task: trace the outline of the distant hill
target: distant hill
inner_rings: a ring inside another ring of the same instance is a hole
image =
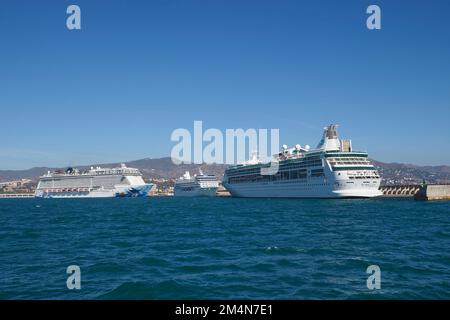
[[[52,168],[42,167],[32,167],[34,168],[23,170],[0,170],[0,182],[17,180],[24,179],[28,179],[37,180],[39,176],[45,173],[50,170],[54,170]]]
[[[219,177],[223,176],[225,165],[187,164],[175,165],[169,156],[163,158],[153,159],[149,158],[125,162],[124,163],[129,167],[138,168],[146,179],[176,179],[188,171],[192,174],[198,173],[200,169],[209,174],[214,174]],[[29,179],[37,181],[39,177],[48,171],[52,171],[65,168],[34,167],[26,170],[0,170],[0,181],[9,181],[23,179]],[[118,166],[122,163],[102,163],[100,164],[87,165],[81,166],[77,166],[78,169],[83,170],[90,168],[91,166],[112,167]]]
[[[373,164],[376,166],[383,180],[382,184],[386,185],[393,184],[415,184],[420,183],[425,179],[429,183],[450,183],[450,166],[443,165],[439,166],[420,166],[411,164],[395,163],[386,163],[377,161],[372,159]]]
[[[140,169],[144,177],[153,179],[158,178],[170,179],[174,179],[178,178],[188,171],[192,174],[198,173],[200,168],[204,173],[213,174],[219,177],[222,177],[225,169],[225,165],[221,165],[215,164],[210,165],[204,164],[200,165],[196,164],[185,164],[175,165],[169,156],[164,158],[154,159],[144,159],[128,162],[126,162],[127,166],[128,166]]]
[[[386,163],[372,160],[374,164],[378,169],[383,179],[383,184],[399,184],[420,183],[424,179],[429,183],[450,183],[450,166],[419,166],[410,164],[396,163]],[[145,179],[175,179],[181,176],[186,171],[190,171],[191,174],[195,174],[201,169],[206,173],[215,175],[221,178],[223,176],[225,165],[205,165],[189,164],[175,165],[169,157],[155,159],[149,158],[126,162],[127,166],[140,169]],[[59,168],[36,167],[25,170],[0,170],[0,181],[8,181],[22,179],[31,179],[37,181],[40,175]],[[92,165],[93,166],[111,167],[120,165],[120,163],[105,163]],[[80,169],[88,169],[91,165],[77,167]]]

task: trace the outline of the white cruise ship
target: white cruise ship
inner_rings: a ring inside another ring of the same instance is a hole
[[[207,175],[203,174],[200,169],[200,174],[193,177],[191,177],[188,171],[180,178],[176,180],[174,187],[174,196],[183,196],[187,197],[204,196],[215,196],[219,185],[217,178],[213,175]]]
[[[345,198],[374,197],[382,195],[379,189],[381,180],[376,168],[370,163],[367,152],[357,152],[352,150],[351,140],[338,140],[337,125],[328,125],[324,130],[323,137],[316,148],[312,149],[307,145],[303,147],[296,145],[293,149],[283,145],[283,150],[278,154],[274,156],[272,167],[278,162],[278,171],[274,174],[268,174],[270,163],[263,164],[255,156],[243,164],[228,167],[225,172],[223,184],[232,196],[243,197],[280,197],[303,198]]]
[[[76,169],[69,168],[65,171],[48,172],[46,175],[41,176],[35,194],[36,197],[50,198],[91,198],[114,197],[138,197],[147,196],[153,185],[145,183],[139,170],[134,168],[129,168],[123,164],[119,168],[109,168],[93,167],[89,170],[82,172]]]

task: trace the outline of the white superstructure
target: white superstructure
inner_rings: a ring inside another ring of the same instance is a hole
[[[243,164],[232,166],[225,171],[223,185],[233,196],[242,197],[282,197],[305,198],[342,198],[365,197],[376,197],[382,194],[379,188],[381,180],[378,171],[370,162],[366,152],[356,152],[352,150],[351,140],[339,140],[337,134],[337,125],[328,125],[324,130],[323,137],[316,148],[312,149],[308,146],[303,147],[296,145],[293,149],[283,145],[283,150],[275,156],[271,163],[262,163],[255,157]]]
[[[69,168],[64,171],[49,172],[45,175],[41,176],[35,193],[35,197],[51,198],[88,198],[111,197],[137,197],[146,196],[153,185],[145,183],[139,170],[134,168],[129,168],[124,163],[120,167],[114,168],[110,168],[92,167],[88,170],[81,172],[77,169]]]
[[[219,186],[219,183],[217,179],[214,175],[205,175],[200,170],[200,174],[193,177],[192,178],[187,170],[186,173],[180,178],[176,180],[174,187],[174,196],[185,196],[189,197],[200,196],[215,196],[217,190]]]

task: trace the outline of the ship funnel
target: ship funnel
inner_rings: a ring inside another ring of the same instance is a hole
[[[192,178],[190,176],[189,170],[188,172],[187,170],[183,176],[183,178],[188,180],[188,179]]]
[[[339,150],[340,150],[340,142],[338,138],[337,129],[338,124],[330,124],[330,125],[324,128],[324,131],[323,136],[317,147],[317,149],[322,149],[326,151]]]
[[[329,139],[336,139],[337,137],[337,125],[335,124],[331,124],[327,127],[323,129],[325,129],[326,137]]]

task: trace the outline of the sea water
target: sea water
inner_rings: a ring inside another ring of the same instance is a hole
[[[0,299],[423,299],[450,299],[450,202],[417,202],[411,199],[377,199],[333,200],[210,198],[153,197],[149,198],[77,199],[0,199]],[[67,285],[67,266],[79,266],[81,288],[70,290]],[[380,289],[369,289],[367,268],[373,264],[381,268]]]

